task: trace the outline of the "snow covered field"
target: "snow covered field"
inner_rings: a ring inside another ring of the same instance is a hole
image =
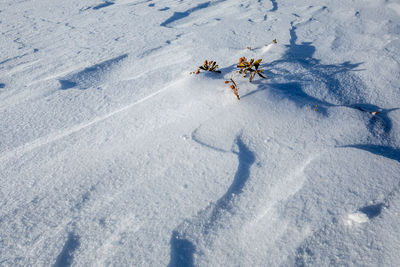
[[[0,266],[348,266],[400,266],[400,3],[396,0],[338,0],[334,1],[298,0],[163,0],[67,0],[0,0]],[[242,57],[261,59],[266,79],[256,77],[252,83],[235,73],[238,59]],[[205,59],[216,60],[222,72],[190,75]],[[237,84],[241,101],[237,99],[224,81],[232,76]]]

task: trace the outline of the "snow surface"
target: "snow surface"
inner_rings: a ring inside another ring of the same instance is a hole
[[[308,266],[400,266],[400,3],[396,0],[312,1],[298,0],[218,0],[202,1],[118,0],[112,1],[90,0],[1,0],[0,8],[0,266]],[[238,59],[243,56],[261,59],[267,79],[256,78],[252,83],[234,73]],[[190,75],[206,59],[216,60],[222,72]],[[223,80],[234,76],[241,98],[239,102]]]

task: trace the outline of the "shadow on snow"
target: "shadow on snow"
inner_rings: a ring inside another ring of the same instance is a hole
[[[95,86],[99,85],[106,77],[106,76],[112,69],[115,66],[123,60],[129,55],[127,53],[122,55],[102,62],[86,68],[76,73],[59,80],[62,90],[70,89],[76,87],[83,90]]]
[[[196,6],[185,11],[181,12],[174,12],[172,16],[160,24],[160,26],[165,27],[169,27],[169,25],[177,21],[189,16],[192,13],[209,7],[217,4],[226,0],[218,0],[212,2],[210,1],[199,4]]]
[[[222,216],[223,211],[232,212],[233,206],[233,198],[236,196],[241,194],[250,176],[250,169],[255,161],[255,155],[243,142],[240,136],[238,136],[235,141],[238,151],[231,151],[238,156],[238,167],[231,185],[223,196],[218,200],[213,208],[209,217],[207,218],[200,218],[204,223],[202,226],[202,235],[207,235],[219,222]],[[180,235],[178,231],[173,231],[170,242],[171,246],[171,255],[169,267],[194,266],[194,254],[196,251],[196,247],[188,240],[181,235]],[[216,149],[212,146],[206,145],[207,148]],[[225,152],[224,150],[218,149],[216,150],[220,152]],[[200,215],[206,214],[208,213],[200,213]],[[202,141],[200,144],[205,145]]]
[[[74,234],[75,233],[69,233],[67,240],[62,250],[58,256],[54,265],[54,267],[67,267],[72,265],[73,257],[74,252],[80,247],[80,238],[79,236]]]
[[[290,32],[290,40],[286,52],[281,59],[262,65],[266,69],[265,73],[268,78],[282,79],[286,82],[273,82],[267,83],[260,81],[253,82],[258,84],[258,89],[241,96],[244,98],[260,91],[269,89],[272,96],[281,99],[287,99],[300,107],[309,106],[313,109],[317,104],[319,112],[328,117],[327,108],[344,106],[366,112],[380,111],[380,113],[374,116],[370,114],[367,119],[367,130],[374,136],[388,137],[392,129],[392,122],[387,113],[399,109],[383,109],[379,107],[365,102],[362,89],[364,86],[360,80],[349,73],[355,71],[361,71],[357,68],[363,63],[351,63],[347,61],[339,64],[322,64],[320,60],[313,57],[316,49],[311,42],[305,42],[297,44],[296,26],[292,22]],[[308,92],[305,88],[308,82],[320,82],[321,86],[327,89],[327,96],[332,96],[336,103],[323,99]],[[288,66],[293,67],[297,67],[296,71],[288,69]]]

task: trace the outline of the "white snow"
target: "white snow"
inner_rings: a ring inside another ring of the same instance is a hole
[[[400,262],[400,56],[400,4],[395,0],[316,1],[250,0],[159,1],[155,0],[76,0],[62,1],[40,0],[0,1],[0,266],[328,266],[398,266]],[[238,59],[242,57],[261,59],[266,79],[256,77],[252,83],[235,73]],[[216,60],[222,73],[191,74],[206,60]],[[240,102],[223,81],[233,77],[239,89]]]
[[[368,216],[364,213],[360,212],[356,212],[348,215],[348,220],[345,222],[349,225],[352,225],[354,223],[359,223],[357,224],[368,222]]]

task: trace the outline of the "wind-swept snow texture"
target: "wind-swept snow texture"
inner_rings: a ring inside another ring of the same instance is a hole
[[[292,0],[206,0],[202,1],[120,0],[66,0],[0,1],[0,266],[340,266],[400,266],[400,2],[393,0],[318,1]],[[256,77],[252,83],[235,73],[236,64],[241,56],[263,59],[261,68],[265,69],[266,80]],[[217,61],[222,72],[190,75],[205,59]],[[236,81],[241,98],[239,102],[224,81],[232,77]]]

